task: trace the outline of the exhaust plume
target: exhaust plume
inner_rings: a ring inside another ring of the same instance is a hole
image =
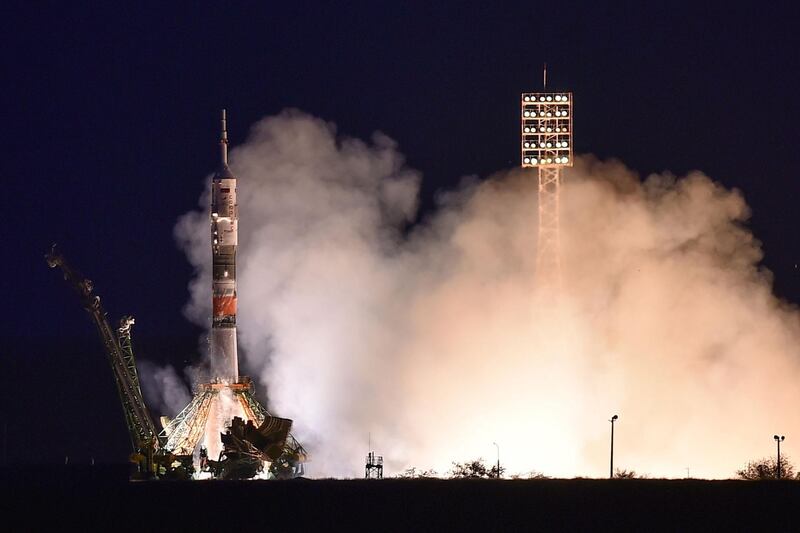
[[[446,472],[452,462],[482,456],[493,461],[497,441],[507,473],[537,471],[556,476],[607,476],[610,416],[619,413],[615,436],[615,465],[656,476],[682,477],[687,465],[698,477],[729,477],[750,459],[770,453],[773,432],[800,429],[800,421],[787,415],[800,399],[800,321],[797,310],[772,295],[770,274],[758,266],[762,248],[745,225],[750,212],[739,191],[726,189],[697,171],[683,178],[654,174],[642,181],[621,163],[583,156],[566,173],[561,202],[562,292],[557,309],[536,304],[536,174],[520,169],[499,172],[484,181],[465,179],[457,190],[440,194],[436,212],[414,225],[421,174],[406,167],[395,141],[377,132],[369,142],[338,136],[334,125],[292,109],[256,123],[246,143],[231,152],[231,166],[240,180],[239,328],[243,370],[267,387],[270,410],[295,420],[293,433],[311,451],[313,476],[361,476],[369,432],[376,451],[385,455],[387,474],[412,466]],[[207,190],[198,210],[182,216],[175,229],[178,240],[197,272],[185,314],[197,323],[207,325],[211,310]]]
[[[182,378],[172,365],[160,366],[148,360],[140,359],[137,364],[141,381],[142,391],[149,406],[155,407],[156,412],[160,412],[172,417],[181,411],[191,401],[191,395]]]

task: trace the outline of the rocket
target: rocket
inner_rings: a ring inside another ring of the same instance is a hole
[[[237,180],[228,166],[228,148],[226,112],[222,109],[220,146],[221,154],[221,164],[212,181],[211,210],[212,285],[213,312],[210,339],[210,381],[232,384],[238,382],[238,366],[236,321],[237,309],[236,261],[238,243]]]

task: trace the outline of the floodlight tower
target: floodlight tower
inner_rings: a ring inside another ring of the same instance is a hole
[[[561,284],[559,230],[559,200],[562,169],[573,165],[572,121],[573,99],[571,92],[538,92],[521,94],[521,162],[523,168],[538,168],[538,209],[539,219],[536,266],[537,287],[553,291],[557,294]]]

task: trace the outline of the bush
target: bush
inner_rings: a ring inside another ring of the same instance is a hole
[[[745,467],[737,471],[736,474],[739,479],[750,480],[761,480],[778,479],[777,460],[773,457],[769,457],[749,462]],[[781,474],[780,479],[799,479],[796,475],[792,464],[787,456],[782,456],[780,468]]]
[[[614,479],[647,479],[649,476],[646,474],[639,474],[633,470],[628,470],[616,468],[614,474]]]
[[[513,474],[510,478],[516,480],[529,479],[538,479],[536,480],[545,479],[552,479],[551,477],[537,471],[532,471],[525,473]]]
[[[401,479],[416,479],[433,478],[437,478],[438,476],[437,472],[433,469],[425,470],[420,470],[412,466],[401,473],[396,475],[395,477]]]
[[[503,476],[505,469],[501,466],[498,472],[497,465],[487,468],[482,457],[474,460],[462,463],[453,462],[453,466],[450,472],[451,478],[496,479]]]

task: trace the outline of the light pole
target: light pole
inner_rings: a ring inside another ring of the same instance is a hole
[[[777,479],[781,479],[781,467],[780,446],[781,442],[785,440],[785,436],[781,435],[782,436],[774,435],[774,439],[777,444],[777,469],[776,475]]]
[[[613,475],[614,469],[613,471],[614,457],[614,422],[618,419],[618,415],[614,414],[610,420],[611,424],[611,436],[610,459],[610,478],[613,479]]]
[[[495,442],[493,442],[494,446],[496,446],[497,450],[497,476],[498,480],[501,476],[500,471],[500,456],[499,445]]]

